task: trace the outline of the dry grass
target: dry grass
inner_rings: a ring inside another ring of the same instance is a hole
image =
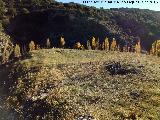
[[[21,113],[21,119],[25,118],[32,119],[38,119],[43,118],[47,120],[52,119],[61,120],[59,119],[74,120],[79,116],[84,115],[91,115],[97,120],[127,120],[131,119],[142,120],[159,120],[160,118],[160,70],[160,59],[157,57],[147,55],[143,55],[131,53],[110,52],[100,51],[85,51],[65,49],[53,49],[51,50],[45,50],[33,51],[31,54],[32,58],[15,63],[11,70],[12,70],[11,79],[16,81],[16,84],[12,85],[12,94],[8,100],[17,111]],[[110,75],[108,71],[105,70],[105,65],[115,61],[120,62],[122,65],[136,68],[141,71],[139,74],[115,75]]]

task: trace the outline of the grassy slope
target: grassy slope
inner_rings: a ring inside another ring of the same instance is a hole
[[[12,68],[13,75],[11,79],[16,81],[18,80],[17,84],[12,86],[14,90],[12,94],[8,100],[18,111],[23,111],[23,116],[30,119],[36,116],[45,116],[46,119],[53,119],[53,117],[59,119],[61,118],[71,120],[75,118],[80,115],[91,115],[98,120],[127,119],[134,119],[135,117],[138,119],[147,120],[151,119],[156,120],[160,119],[160,115],[157,113],[160,113],[160,74],[158,74],[160,70],[160,63],[159,58],[152,56],[135,54],[133,53],[106,52],[104,51],[86,51],[63,49],[53,49],[51,50],[45,50],[33,51],[31,54],[31,58],[17,62]],[[130,67],[134,67],[142,71],[138,74],[118,75],[111,76],[105,69],[104,65],[114,61],[120,61],[122,65]],[[36,109],[44,109],[43,112],[45,115],[38,111]],[[29,101],[30,106],[25,104]],[[52,110],[52,114],[47,113]],[[29,116],[30,113],[32,117]],[[40,105],[44,104],[44,106]],[[28,110],[24,109],[27,108]]]

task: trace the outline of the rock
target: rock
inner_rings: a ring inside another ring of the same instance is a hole
[[[81,116],[80,116],[76,119],[74,120],[96,120],[93,116],[87,115],[83,115]]]
[[[138,99],[140,96],[140,92],[136,90],[132,91],[130,93],[131,98],[134,99]]]

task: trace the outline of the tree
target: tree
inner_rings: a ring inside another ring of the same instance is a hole
[[[152,45],[152,47],[150,51],[151,51],[151,54],[158,56],[160,56],[160,40],[156,40]]]
[[[84,45],[81,45],[81,50],[85,50],[85,49]]]
[[[108,52],[109,48],[109,41],[107,37],[106,37],[103,43],[102,44],[102,50],[107,50]]]
[[[39,47],[41,46],[37,44],[36,46],[36,50],[42,49]]]
[[[0,31],[1,31],[5,30],[3,28],[2,21],[0,19]]]
[[[48,5],[53,2],[55,1],[53,0],[30,0],[30,4],[34,6],[35,6]]]
[[[34,6],[38,6],[42,5],[43,1],[44,0],[30,0],[30,4]]]
[[[152,47],[150,51],[151,51],[151,54],[156,55],[156,53],[157,49],[156,51],[157,39],[152,45]]]
[[[100,49],[99,38],[98,39],[96,42],[96,49],[95,47],[96,50]]]
[[[141,53],[141,45],[139,40],[138,42],[135,46],[135,52],[137,53]]]
[[[87,49],[90,50],[91,50],[91,45],[89,39],[87,42]]]
[[[115,38],[113,38],[111,45],[111,50],[114,51],[117,49],[117,44]]]
[[[81,43],[79,42],[77,42],[74,46],[75,49],[81,49]]]
[[[14,0],[10,0],[8,4],[8,14],[12,15],[10,16],[13,17],[17,15],[16,7],[15,9],[14,5],[15,7],[15,1]]]
[[[104,41],[101,45],[101,50],[105,50],[105,43]]]
[[[14,49],[14,56],[15,58],[19,58],[21,56],[20,47],[17,43]]]
[[[25,14],[27,14],[31,12],[26,8],[22,8],[21,12]]]
[[[31,41],[29,44],[29,51],[35,50],[35,46],[36,48],[34,41]]]
[[[46,47],[48,48],[52,48],[51,47],[50,39],[48,38],[46,43]]]
[[[64,37],[61,37],[60,40],[60,48],[64,48],[65,42],[65,41]]]
[[[0,32],[0,63],[4,64],[8,61],[10,57],[13,52],[13,45],[10,39],[11,39],[10,36],[9,36],[2,32]]]
[[[96,41],[95,37],[92,37],[91,44],[92,51],[93,50],[95,50],[96,46]]]
[[[158,39],[156,48],[157,50],[157,56],[159,56],[160,58],[160,39],[159,41]]]
[[[1,0],[0,1],[0,19],[2,19],[4,15],[5,11],[5,5],[3,1]]]

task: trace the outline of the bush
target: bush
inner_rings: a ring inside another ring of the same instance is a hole
[[[35,45],[34,41],[31,41],[29,44],[29,51],[35,50]]]

